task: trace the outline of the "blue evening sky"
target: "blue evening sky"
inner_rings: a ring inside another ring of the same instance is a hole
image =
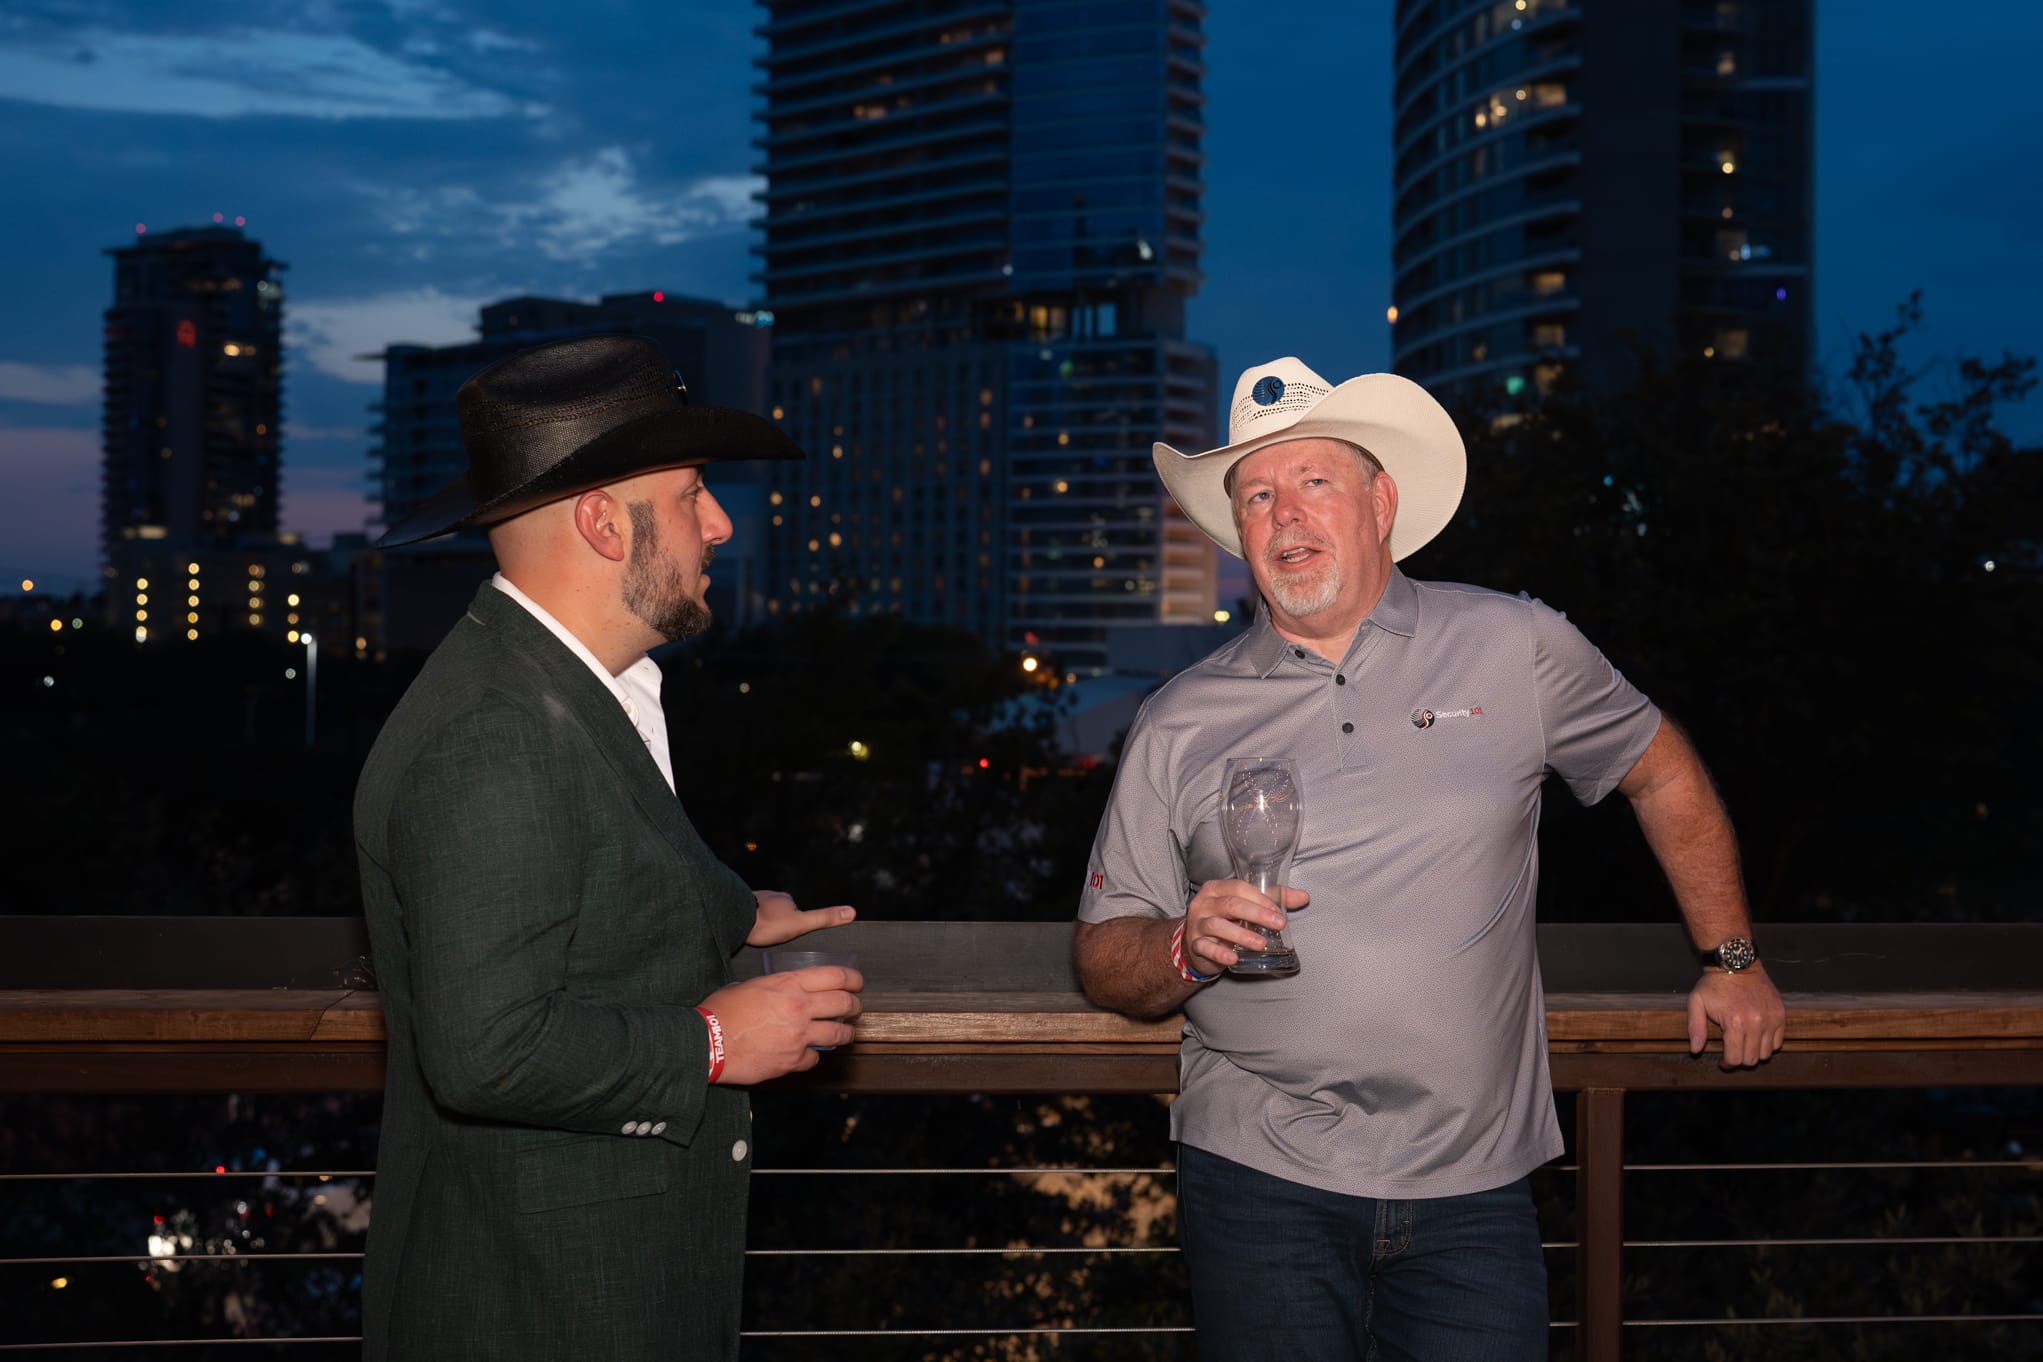
[[[0,13],[0,311],[0,582],[31,576],[59,590],[90,586],[96,564],[100,326],[113,275],[102,249],[132,242],[137,222],[158,231],[244,215],[250,232],[289,267],[284,519],[314,540],[363,525],[368,404],[379,395],[380,367],[356,358],[394,341],[444,343],[469,336],[479,303],[523,291],[579,297],[649,288],[748,302],[754,8],[741,4],[430,0],[7,0]],[[2043,352],[2043,270],[2035,261],[2043,182],[2031,163],[2034,53],[2043,50],[2043,8],[2005,0],[1934,6],[1911,0],[1823,0],[1818,12],[1816,297],[1821,362],[1838,375],[1857,333],[1884,325],[1911,288],[1925,290],[1929,328],[1916,354],[1933,392],[1958,355]],[[1291,352],[1334,380],[1387,365],[1390,0],[1300,0],[1281,14],[1238,0],[1209,0],[1205,286],[1191,314],[1191,334],[1218,347],[1225,391],[1240,368]],[[2043,398],[2013,423],[2028,440],[2043,430]]]

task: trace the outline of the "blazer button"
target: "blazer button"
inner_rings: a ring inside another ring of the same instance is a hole
[[[652,1123],[649,1121],[641,1121],[636,1124],[635,1133],[640,1136],[646,1136],[652,1134]]]
[[[621,1133],[625,1135],[633,1135],[637,1133],[637,1124],[633,1121],[626,1121],[621,1128]]]
[[[749,1146],[745,1140],[741,1139],[734,1143],[731,1153],[734,1161],[743,1161],[748,1154]]]
[[[668,1127],[668,1123],[661,1121],[653,1124],[650,1133],[655,1136],[663,1134]]]

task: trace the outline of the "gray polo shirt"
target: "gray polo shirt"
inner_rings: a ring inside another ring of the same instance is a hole
[[[1302,966],[1290,979],[1221,978],[1189,999],[1172,1133],[1179,1140],[1291,1181],[1352,1195],[1405,1198],[1457,1195],[1503,1185],[1562,1152],[1546,1059],[1544,1007],[1535,950],[1536,836],[1544,775],[1556,771],[1583,803],[1600,801],[1630,771],[1657,731],[1661,715],[1561,614],[1529,598],[1454,584],[1414,582],[1396,570],[1338,666],[1281,638],[1261,610],[1252,628],[1158,690],[1136,716],[1092,855],[1080,920],[1181,916],[1200,883],[1231,874],[1215,811],[1228,756],[1290,756],[1300,763],[1304,818],[1292,882],[1313,896],[1288,929]]]

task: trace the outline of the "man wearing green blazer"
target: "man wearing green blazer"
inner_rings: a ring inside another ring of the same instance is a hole
[[[732,527],[701,478],[703,464],[726,459],[801,457],[780,429],[749,413],[688,405],[685,388],[649,341],[594,336],[529,350],[476,374],[458,395],[469,472],[384,538],[388,546],[485,525],[501,569],[427,663],[378,738],[358,784],[354,822],[367,916],[390,1038],[386,1097],[362,1305],[367,1359],[735,1359],[751,1133],[746,1085],[814,1065],[817,1047],[849,1043],[862,980],[855,970],[824,966],[735,983],[730,961],[743,944],[770,945],[852,918],[848,906],[801,912],[786,895],[752,891],[700,841],[675,796],[657,670],[646,650],[706,628],[705,567]]]

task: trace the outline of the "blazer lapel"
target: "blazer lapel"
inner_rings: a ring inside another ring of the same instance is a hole
[[[640,735],[613,694],[593,674],[587,666],[530,613],[494,585],[486,582],[468,613],[501,639],[514,665],[523,664],[538,672],[538,688],[559,698],[568,715],[590,736],[592,746],[655,828],[691,863],[711,855],[690,824]]]

